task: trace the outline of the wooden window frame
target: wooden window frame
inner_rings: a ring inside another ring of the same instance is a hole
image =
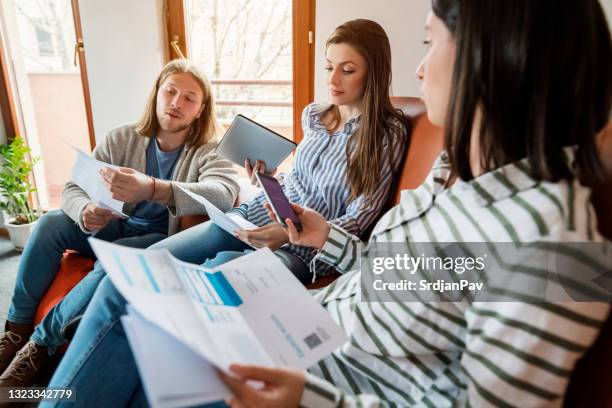
[[[309,104],[314,101],[314,68],[315,46],[315,18],[316,4],[315,0],[293,0],[292,22],[293,24],[293,121],[294,141],[298,143],[303,139],[303,133],[301,123],[301,117],[303,109]]]
[[[15,100],[12,93],[8,65],[4,51],[7,47],[1,47],[0,54],[0,111],[6,132],[7,136],[7,141],[11,141],[18,133],[20,128],[17,116],[17,112],[15,104]],[[90,146],[92,150],[95,148],[95,137],[93,123],[93,118],[91,106],[91,102],[84,51],[82,44],[82,29],[79,11],[78,0],[71,0],[71,4],[75,29],[76,39],[80,45],[77,49],[79,58],[81,78],[85,104]],[[5,41],[1,37],[0,42]]]
[[[293,70],[292,74],[293,88],[293,139],[297,144],[304,138],[301,126],[301,115],[304,108],[314,100],[315,13],[316,9],[316,0],[292,0],[292,46]],[[167,61],[179,57],[172,44],[173,41],[180,49],[184,56],[189,57],[185,19],[185,11],[184,0],[165,0],[164,7],[167,31]]]
[[[184,0],[165,0],[164,8],[167,32],[166,34],[167,56],[167,62],[180,57],[172,45],[172,41],[177,42],[177,45],[185,57],[188,57],[187,36],[186,29]]]
[[[78,53],[80,72],[82,86],[84,98],[86,115],[89,137],[90,147],[92,152],[96,145],[96,141],[93,121],[93,117],[89,84],[86,61],[84,50],[82,26],[80,19],[80,13],[78,0],[71,0],[72,9],[75,32],[75,39],[77,42],[75,52]]]
[[[0,49],[0,108],[2,119],[6,133],[7,142],[11,141],[18,135],[19,129],[17,118],[17,113],[11,89],[10,77],[9,74],[7,57],[5,54],[6,47],[2,46]],[[4,39],[0,37],[0,43]]]

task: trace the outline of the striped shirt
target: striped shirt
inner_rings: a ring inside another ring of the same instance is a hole
[[[405,152],[406,134],[390,134],[391,146],[387,143],[382,157],[387,158],[389,147],[393,153],[392,162],[385,160],[380,171],[380,183],[373,199],[364,207],[366,198],[362,195],[349,203],[350,189],[346,176],[347,171],[346,146],[350,138],[358,128],[360,116],[349,120],[342,128],[331,135],[322,122],[320,113],[327,107],[323,105],[311,104],[304,109],[302,116],[303,139],[297,148],[291,172],[282,177],[282,186],[285,194],[290,201],[317,211],[333,224],[356,236],[360,236],[378,217],[389,197],[395,170],[399,167]],[[262,192],[241,208],[247,219],[259,227],[273,222],[262,205],[268,201]],[[317,252],[311,248],[287,244],[282,248],[294,254],[308,264]],[[324,275],[329,274],[332,268],[322,262],[317,269],[317,274]]]
[[[594,341],[609,312],[610,303],[546,302],[523,298],[519,301],[501,302],[361,302],[360,277],[360,253],[364,250],[360,241],[340,228],[332,225],[329,238],[317,257],[345,272],[341,278],[315,295],[351,339],[328,357],[309,369],[301,405],[307,407],[358,406],[370,407],[381,406],[560,406],[572,370],[577,360]],[[449,187],[443,187],[451,174],[447,155],[442,153],[422,186],[415,190],[403,191],[400,204],[383,216],[374,229],[372,240],[379,242],[512,242],[524,244],[538,242],[599,242],[609,246],[597,232],[588,189],[577,182],[538,182],[531,178],[526,162],[513,163],[466,182],[459,180]],[[607,249],[603,265],[612,265],[612,245]]]

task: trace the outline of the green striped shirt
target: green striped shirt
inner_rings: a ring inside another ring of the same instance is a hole
[[[316,294],[317,298],[351,339],[330,356],[309,370],[301,405],[308,407],[355,406],[560,406],[572,370],[577,360],[594,341],[609,312],[609,303],[512,301],[508,302],[361,302],[360,263],[363,246],[359,239],[332,225],[329,238],[317,257],[345,273],[340,279]],[[594,213],[589,203],[590,191],[576,182],[538,182],[529,176],[529,169],[524,161],[511,164],[466,182],[459,180],[450,187],[444,187],[450,175],[448,156],[442,152],[422,186],[415,190],[402,192],[401,201],[378,222],[371,238],[377,242],[519,242],[523,244],[541,242],[604,242],[597,232]]]

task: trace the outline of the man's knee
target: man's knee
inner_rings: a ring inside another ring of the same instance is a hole
[[[42,216],[37,222],[36,227],[40,232],[44,231],[45,235],[51,232],[60,232],[67,228],[79,228],[70,217],[67,216],[63,211],[59,210],[52,210]]]

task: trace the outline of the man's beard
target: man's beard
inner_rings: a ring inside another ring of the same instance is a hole
[[[181,122],[171,125],[169,120],[166,120],[166,118],[160,118],[162,119],[157,118],[161,128],[168,132],[172,133],[176,133],[184,130],[189,128],[192,124],[193,122],[189,123]]]

